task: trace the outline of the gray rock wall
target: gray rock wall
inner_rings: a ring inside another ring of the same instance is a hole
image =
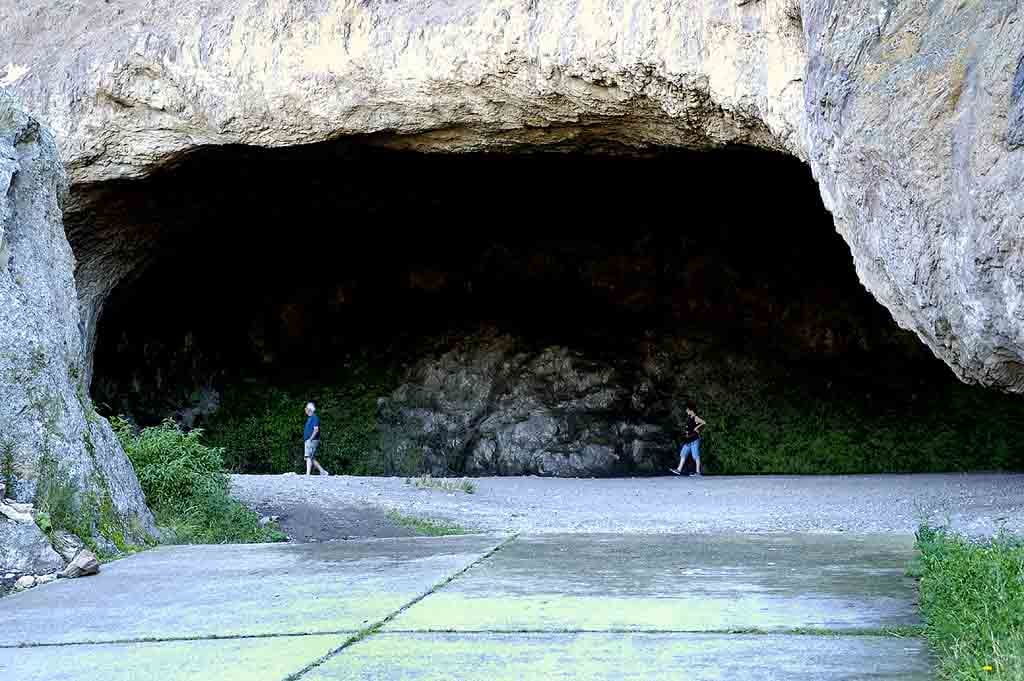
[[[663,412],[650,419],[653,411],[667,412],[670,407],[647,380],[631,381],[635,366],[589,357],[561,346],[531,347],[508,335],[491,331],[469,336],[436,358],[423,360],[406,383],[379,404],[379,419],[388,473],[406,475],[428,472],[434,474],[583,476],[664,473],[665,462],[674,459],[676,433],[665,432]]]
[[[1024,151],[1019,147],[1024,21],[1017,1],[868,3],[827,1],[805,3],[809,56],[805,96],[810,163],[838,229],[851,248],[861,281],[891,312],[898,323],[916,334],[963,379],[1024,393],[1024,177]]]
[[[107,422],[94,411],[83,375],[84,357],[77,296],[73,278],[74,259],[62,226],[60,201],[67,189],[66,178],[51,136],[38,122],[18,109],[12,100],[0,94],[0,249],[3,253],[0,271],[0,472],[7,496],[20,501],[36,501],[37,510],[45,502],[40,493],[52,487],[70,487],[77,491],[78,504],[95,510],[106,506],[128,539],[154,531],[153,521],[133,470]],[[8,539],[22,537],[34,546],[39,541],[29,530],[3,530],[6,552]],[[94,516],[85,520],[95,525],[101,520]]]

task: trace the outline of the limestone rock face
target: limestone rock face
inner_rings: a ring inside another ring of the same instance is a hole
[[[0,574],[12,573],[19,576],[41,574],[63,569],[65,562],[52,548],[46,536],[33,522],[23,523],[0,518]]]
[[[227,144],[281,146],[354,136],[370,143],[433,151],[580,146],[615,149],[656,145],[706,148],[742,144],[785,151],[809,162],[866,287],[963,379],[1024,393],[1024,198],[1018,190],[1024,173],[1024,77],[1020,68],[1024,29],[1016,2],[882,2],[878,0],[716,0],[678,3],[667,0],[556,0],[251,2],[235,0],[213,3],[143,0],[110,2],[26,0],[0,8],[0,44],[10,46],[0,84],[11,88],[54,128],[73,185],[70,211],[85,211],[104,182],[144,176],[201,146]],[[104,297],[146,257],[145,244],[117,245],[115,240],[92,238],[87,215],[77,218],[80,266],[77,274],[87,344]]]
[[[107,422],[94,412],[82,371],[84,358],[77,297],[73,277],[74,260],[62,226],[60,200],[66,191],[65,176],[51,137],[35,120],[19,110],[9,99],[0,99],[0,251],[4,254],[0,276],[0,464],[7,496],[20,501],[35,501],[37,509],[42,508],[42,490],[72,487],[80,503],[90,499],[98,507],[106,502],[130,536],[155,529],[134,472]],[[6,534],[0,546],[25,539],[24,551],[35,552],[36,538],[45,540],[33,523],[0,522]],[[62,564],[47,542],[48,554]]]
[[[962,378],[1024,393],[1024,184],[1024,157],[1021,96],[1024,89],[1024,22],[1018,2],[869,3],[832,0],[805,3],[804,21],[810,58],[805,85],[806,132],[811,165],[838,229],[852,249],[860,281],[889,309],[900,325],[913,331]]]
[[[593,476],[653,473],[674,462],[673,435],[646,419],[658,398],[643,380],[635,391],[627,390],[624,372],[636,368],[584,356],[563,347],[527,348],[513,337],[486,332],[466,339],[437,358],[425,360],[413,370],[410,380],[379,405],[380,421],[389,473],[409,475],[426,472],[431,474]]]

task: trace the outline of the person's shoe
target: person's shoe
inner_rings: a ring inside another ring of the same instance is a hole
[[[667,469],[673,474],[677,476],[681,475],[680,474],[680,472],[672,468]]]

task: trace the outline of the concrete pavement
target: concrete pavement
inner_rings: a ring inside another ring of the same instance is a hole
[[[54,583],[0,600],[0,677],[52,681],[59,679],[383,679],[736,679],[740,681],[890,679],[921,681],[930,678],[928,655],[920,639],[888,635],[888,628],[917,624],[913,583],[903,573],[913,549],[909,538],[820,535],[559,535],[525,536],[476,535],[438,538],[400,538],[289,545],[163,547],[109,564],[95,577]]]

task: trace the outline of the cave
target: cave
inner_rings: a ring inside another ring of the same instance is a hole
[[[77,187],[67,216],[88,347],[93,348],[92,393],[103,414],[124,414],[143,427],[172,416],[187,428],[202,426],[226,447],[233,470],[282,473],[301,462],[300,444],[277,432],[237,439],[238,422],[270,413],[252,399],[252,386],[270,386],[294,400],[296,420],[307,398],[328,403],[325,421],[348,429],[354,406],[375,425],[371,439],[325,436],[325,458],[341,472],[455,475],[661,475],[673,461],[680,433],[680,406],[690,397],[728,434],[713,439],[706,459],[721,472],[787,472],[849,472],[1016,466],[1006,406],[984,452],[954,451],[948,399],[973,405],[998,398],[963,386],[910,332],[903,331],[859,283],[848,247],[836,232],[808,168],[794,157],[748,148],[641,150],[602,145],[508,153],[424,153],[401,149],[371,137],[287,148],[205,147],[173,159],[146,178]],[[943,436],[898,434],[907,418]],[[886,420],[888,441],[874,440],[873,416]],[[259,439],[277,442],[274,455],[261,454]]]

